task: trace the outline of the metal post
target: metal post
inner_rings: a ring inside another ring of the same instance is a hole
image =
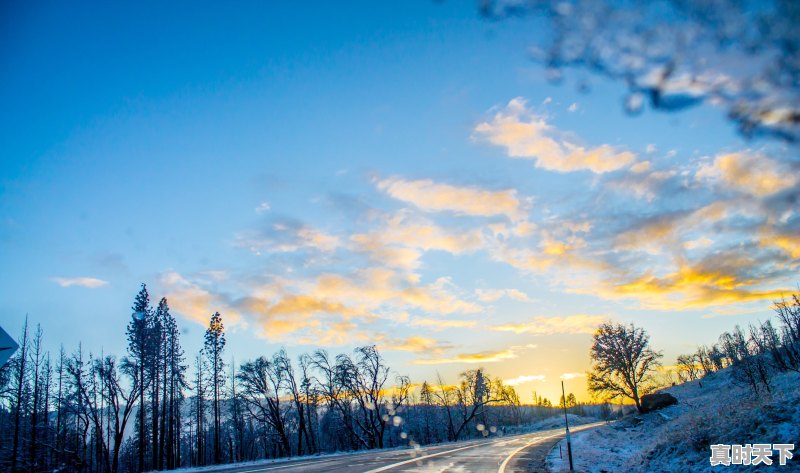
[[[574,471],[573,467],[573,463],[571,445],[571,441],[566,408],[566,398],[564,390],[564,383],[562,379],[562,394],[564,414],[565,418],[566,436],[568,455],[570,469],[570,473]]]

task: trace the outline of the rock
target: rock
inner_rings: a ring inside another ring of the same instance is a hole
[[[641,399],[642,413],[645,413],[660,409],[678,403],[677,399],[669,393],[657,393],[645,395]]]

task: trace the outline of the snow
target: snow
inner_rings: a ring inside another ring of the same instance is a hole
[[[712,468],[709,461],[711,444],[795,443],[794,460],[784,467],[777,466],[777,454],[773,455],[774,466],[741,466],[749,471],[800,471],[800,373],[784,373],[772,378],[772,395],[757,400],[748,388],[732,383],[730,370],[724,370],[702,379],[663,389],[677,398],[678,404],[655,412],[626,418],[603,427],[571,435],[575,471],[591,473],[630,472],[710,472],[725,471],[731,467],[720,466]],[[569,472],[566,442],[562,440],[550,453],[547,463],[550,472]],[[563,453],[563,458],[559,456],[559,444]]]

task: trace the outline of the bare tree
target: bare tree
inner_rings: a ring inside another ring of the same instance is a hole
[[[297,441],[297,455],[303,455],[303,444],[304,440],[308,444],[308,437],[306,417],[305,411],[306,407],[299,387],[297,383],[295,373],[290,359],[285,350],[281,349],[273,358],[273,362],[279,374],[281,382],[284,387],[291,396],[295,409],[298,423],[297,432],[298,436]]]
[[[11,473],[17,472],[17,467],[19,452],[19,444],[21,432],[21,422],[24,405],[23,395],[26,388],[28,375],[26,366],[28,355],[29,342],[28,337],[28,320],[26,316],[23,328],[22,336],[19,343],[20,349],[19,353],[13,368],[12,378],[14,383],[13,388],[15,392],[14,415],[13,440],[11,456]]]
[[[588,381],[589,391],[608,399],[625,398],[633,400],[637,408],[641,412],[641,396],[651,391],[655,386],[653,371],[658,366],[662,354],[651,349],[649,345],[649,336],[643,329],[628,325],[609,323],[603,323],[595,333],[590,353],[592,361],[592,370],[589,374]]]
[[[241,383],[241,394],[249,414],[260,422],[269,426],[276,432],[280,441],[279,445],[282,456],[291,455],[291,448],[286,427],[286,423],[281,405],[281,384],[280,371],[273,362],[262,356],[251,362],[242,363],[237,378]]]

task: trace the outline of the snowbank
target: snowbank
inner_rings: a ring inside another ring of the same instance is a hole
[[[749,471],[800,471],[800,373],[788,373],[777,376],[772,380],[772,395],[756,400],[748,388],[734,384],[729,370],[724,370],[702,379],[663,389],[678,398],[678,404],[652,413],[630,417],[601,428],[578,433],[572,436],[575,471],[591,473],[630,472],[713,472],[731,470],[724,466],[711,468],[709,460],[711,444],[795,443],[794,458],[786,467],[777,467],[777,453],[772,459],[776,462],[772,467],[758,466],[742,466]],[[566,452],[566,442],[562,441],[563,458],[559,457],[558,445],[549,453],[548,468],[554,472],[569,471]]]

